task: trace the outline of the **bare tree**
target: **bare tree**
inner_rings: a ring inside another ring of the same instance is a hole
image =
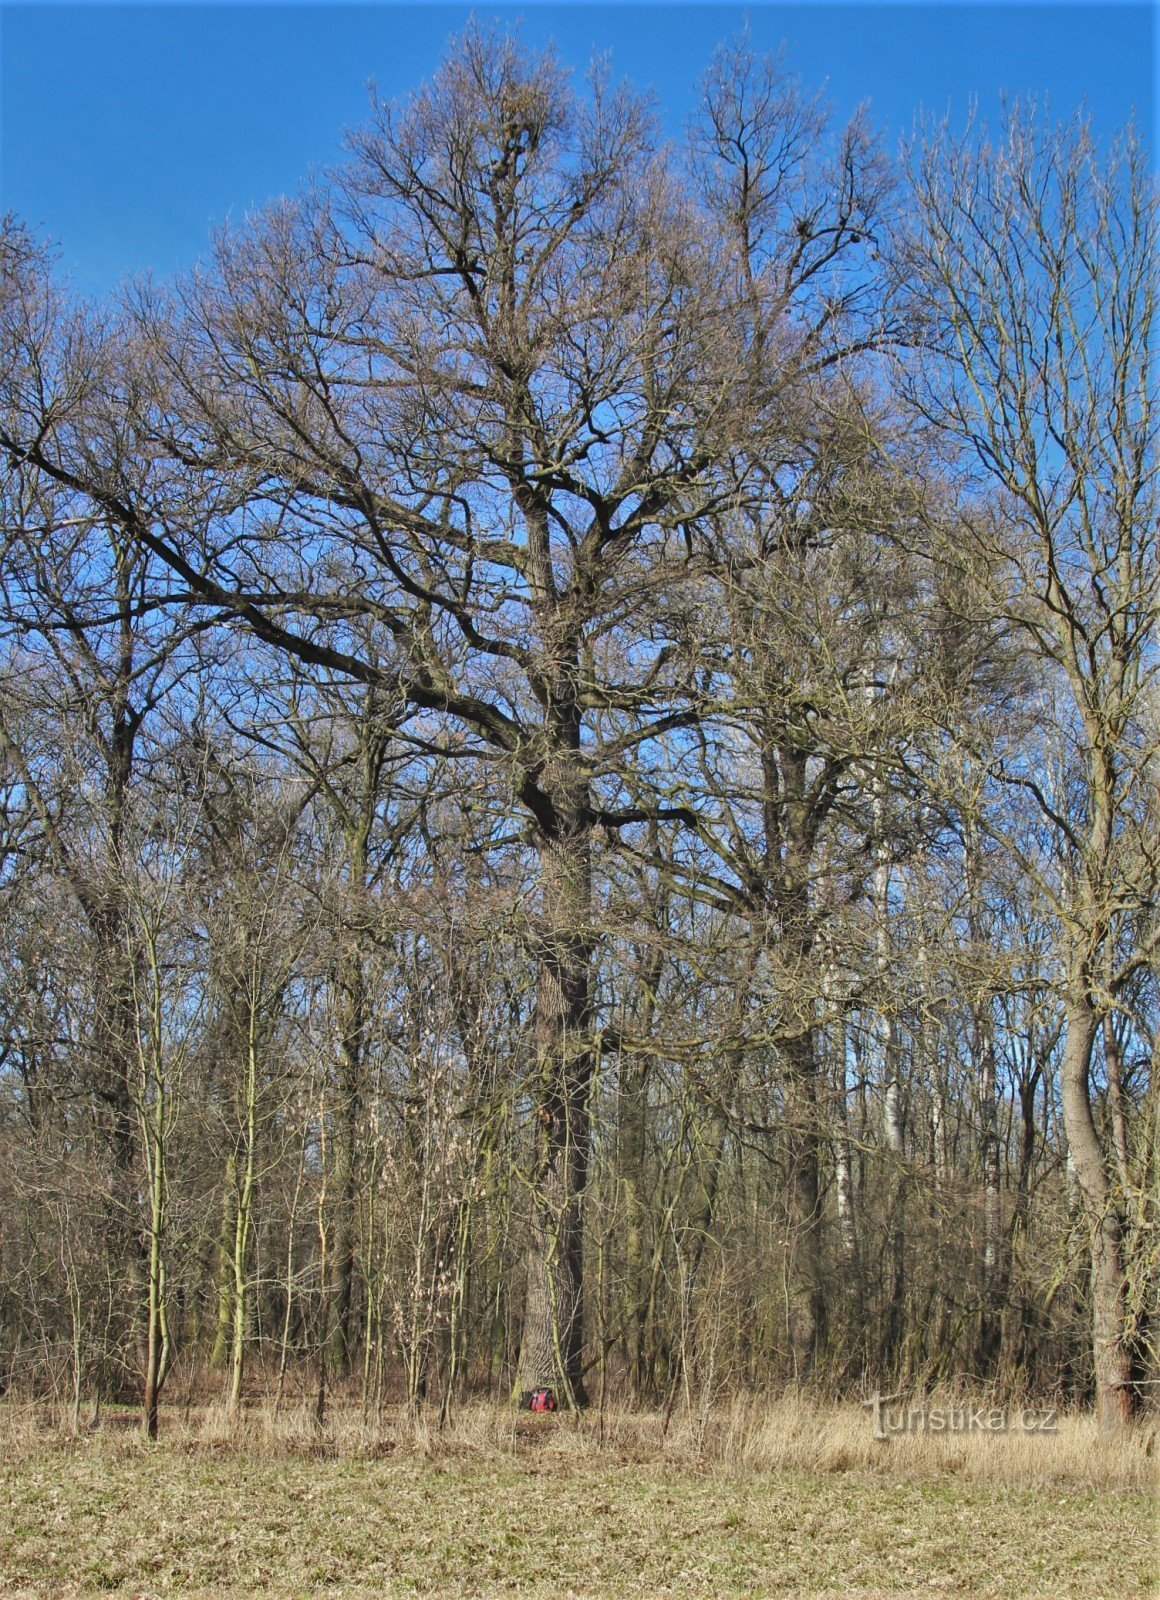
[[[46,861],[72,894],[89,935],[93,967],[93,1001],[82,1077],[114,1175],[108,1235],[130,1292],[127,1322],[140,1332],[147,1295],[146,1254],[135,1199],[141,1153],[137,1112],[139,947],[129,895],[142,755],[167,699],[189,664],[184,647],[203,626],[152,581],[164,570],[133,537],[131,525],[161,487],[152,454],[143,444],[139,413],[124,401],[141,376],[120,344],[113,319],[71,304],[51,281],[49,254],[9,218],[0,228],[0,358],[7,369],[0,402],[0,445],[6,457],[0,492],[3,541],[0,547],[0,620],[6,643],[5,691],[0,702],[0,752],[38,826]]]
[[[264,640],[309,662],[403,695],[443,739],[469,737],[506,771],[539,859],[539,902],[533,924],[538,1000],[533,1072],[538,1132],[521,1378],[581,1389],[582,1201],[588,1164],[588,1097],[593,1073],[591,853],[594,830],[624,826],[641,814],[616,802],[621,767],[680,720],[678,651],[661,618],[645,623],[649,597],[663,594],[684,547],[678,532],[734,488],[715,468],[725,412],[736,409],[728,359],[736,335],[699,227],[650,154],[650,119],[636,99],[596,78],[585,101],[575,96],[552,57],[532,58],[513,41],[471,30],[426,87],[400,108],[379,107],[332,186],[219,239],[214,270],[184,288],[176,323],[156,324],[156,353],[174,415],[168,438],[175,457],[246,489],[247,512],[222,523],[207,549],[139,525],[138,537],[211,602],[234,611]],[[358,646],[354,623],[376,636],[373,657]]]
[[[1156,303],[1156,194],[1144,148],[1130,130],[1102,154],[1082,120],[1054,126],[1039,107],[1012,107],[992,143],[980,127],[956,141],[945,127],[933,131],[916,155],[913,192],[916,224],[907,263],[923,360],[906,364],[902,386],[923,417],[954,443],[990,493],[986,505],[964,508],[994,608],[1017,629],[1044,682],[1044,709],[1061,706],[1059,784],[1020,751],[1001,764],[1001,773],[1043,817],[1048,852],[1020,858],[1052,906],[1058,925],[1057,981],[1067,1018],[1062,1087],[1065,1127],[1090,1229],[1094,1355],[1098,1415],[1103,1428],[1119,1427],[1133,1411],[1132,1352],[1125,1302],[1124,1224],[1112,1160],[1093,1113],[1091,1074],[1099,1029],[1137,973],[1153,960],[1160,932],[1155,913],[1157,853],[1145,830],[1146,768],[1155,758],[1155,735],[1141,715],[1158,667],[1157,416],[1152,362]]]
[[[931,135],[905,206],[862,112],[843,128],[783,68],[736,43],[714,57],[684,151],[661,145],[647,105],[600,73],[576,88],[556,60],[474,26],[406,102],[374,106],[340,168],[215,239],[206,266],[178,283],[83,307],[52,285],[49,256],[10,218],[0,232],[0,1167],[13,1175],[0,1216],[0,1383],[69,1405],[145,1376],[145,1429],[156,1427],[167,1369],[237,1408],[269,1364],[278,1400],[313,1385],[316,1424],[360,1387],[364,1415],[403,1391],[414,1406],[548,1382],[581,1404],[586,1381],[701,1412],[729,1385],[935,1381],[973,1362],[994,1381],[1080,1391],[1077,1331],[1092,1295],[1100,1417],[1123,1419],[1156,1314],[1158,601],[1153,390],[1154,193],[1130,138],[1100,162],[1084,133],[1013,114],[997,148]]]

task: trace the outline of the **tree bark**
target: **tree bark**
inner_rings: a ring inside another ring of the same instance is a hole
[[[827,1313],[823,1269],[823,1238],[821,1208],[822,1110],[819,1094],[814,982],[816,977],[815,926],[811,900],[812,854],[818,823],[808,785],[809,752],[782,741],[767,720],[762,739],[765,876],[773,917],[763,916],[756,931],[772,955],[782,989],[782,1037],[779,1047],[784,1086],[784,1149],[787,1191],[787,1332],[795,1381],[805,1381],[817,1367],[827,1334]]]
[[[1090,1237],[1093,1350],[1097,1422],[1101,1433],[1110,1433],[1129,1423],[1135,1411],[1135,1392],[1132,1385],[1132,1352],[1126,1336],[1127,1320],[1126,1281],[1122,1248],[1122,1220],[1111,1190],[1105,1157],[1094,1120],[1090,1092],[1090,1063],[1100,1021],[1088,992],[1073,992],[1066,1000],[1066,1032],[1062,1068],[1062,1106],[1067,1137]]]
[[[537,1125],[532,1181],[532,1219],[525,1308],[516,1388],[525,1389],[548,1383],[559,1387],[565,1402],[585,1404],[582,1370],[583,1314],[583,1200],[589,1165],[589,1099],[594,1063],[591,1035],[590,956],[591,878],[590,837],[580,807],[573,807],[571,818],[542,833],[540,845],[541,928],[538,941],[535,1016]]]
[[[788,1330],[795,1379],[800,1382],[811,1376],[819,1364],[827,1333],[827,1307],[823,1275],[823,1247],[820,1184],[821,1129],[813,1030],[808,1030],[783,1045],[782,1054],[786,1072],[785,1142],[789,1231]]]

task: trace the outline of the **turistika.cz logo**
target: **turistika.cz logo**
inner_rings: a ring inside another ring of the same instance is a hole
[[[873,1438],[883,1441],[902,1434],[1025,1433],[1054,1433],[1058,1431],[1055,1407],[994,1407],[984,1403],[940,1406],[903,1403],[902,1393],[884,1396],[877,1392],[862,1402],[862,1409],[872,1412]]]

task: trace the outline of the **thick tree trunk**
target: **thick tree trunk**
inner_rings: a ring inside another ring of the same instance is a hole
[[[591,875],[590,842],[581,807],[572,808],[572,821],[540,836],[541,925],[536,977],[536,1143],[532,1179],[532,1220],[525,1309],[516,1389],[548,1384],[558,1387],[564,1400],[583,1405],[582,1356],[583,1326],[583,1200],[589,1165],[589,1098],[594,1061],[591,1033],[590,960]]]
[[[1123,1088],[1123,1052],[1111,1013],[1104,1017],[1102,1033],[1105,1055],[1112,1137],[1119,1183],[1121,1192],[1126,1195],[1132,1187],[1128,1149],[1128,1141]]]
[[[1122,1221],[1109,1183],[1106,1160],[1092,1112],[1089,1077],[1092,1052],[1100,1022],[1087,991],[1077,984],[1066,1000],[1067,1027],[1062,1068],[1062,1106],[1068,1142],[1090,1237],[1094,1367],[1097,1421],[1101,1432],[1112,1432],[1129,1424],[1135,1409],[1135,1394],[1132,1384],[1132,1352],[1126,1334],[1127,1323],[1126,1284],[1122,1247]]]
[[[795,1379],[800,1382],[812,1375],[820,1361],[827,1334],[827,1307],[824,1284],[820,1170],[822,1141],[813,1030],[809,1030],[782,1046],[787,1082],[784,1149],[786,1153],[789,1227],[788,1298],[787,1314],[790,1349]]]
[[[812,814],[808,780],[810,752],[779,742],[772,726],[763,731],[764,820],[766,881],[773,917],[763,914],[754,930],[771,955],[780,986],[783,1037],[779,1047],[784,1087],[784,1136],[787,1218],[786,1309],[789,1350],[795,1379],[800,1382],[813,1375],[827,1337],[821,1205],[822,1111],[817,1062],[815,925],[811,900],[812,858],[817,818]]]

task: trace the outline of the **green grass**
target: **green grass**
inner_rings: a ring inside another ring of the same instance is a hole
[[[150,1448],[130,1437],[24,1440],[0,1469],[0,1597],[215,1597],[267,1596],[349,1600],[399,1596],[733,1596],[979,1596],[1132,1600],[1155,1592],[1154,1504],[1147,1490],[1052,1484],[1031,1489],[944,1476],[906,1477],[880,1471],[751,1470],[632,1458],[570,1444],[564,1429],[513,1450],[395,1451],[338,1458],[272,1449],[242,1451],[185,1438]]]

